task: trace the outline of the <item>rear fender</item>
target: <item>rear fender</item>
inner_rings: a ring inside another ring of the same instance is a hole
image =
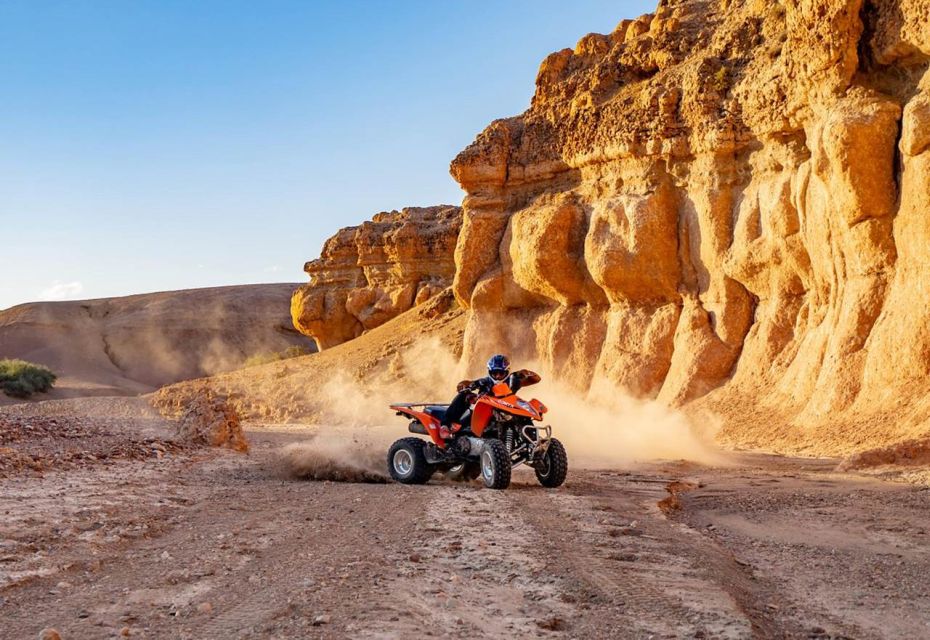
[[[439,434],[440,421],[425,412],[415,410],[409,407],[395,406],[390,407],[395,410],[399,415],[403,415],[411,418],[422,426],[423,431],[414,431],[415,425],[411,424],[408,428],[412,433],[421,433],[429,436],[432,442],[439,448],[446,448],[446,444]]]

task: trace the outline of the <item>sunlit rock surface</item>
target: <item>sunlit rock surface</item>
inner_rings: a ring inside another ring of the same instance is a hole
[[[454,293],[469,314],[464,356],[478,363],[490,351],[509,349],[516,358],[536,358],[570,384],[592,393],[605,386],[679,405],[702,399],[731,421],[776,413],[801,425],[831,420],[864,443],[876,433],[866,422],[901,415],[883,428],[903,434],[930,431],[930,210],[930,1],[805,0],[786,2],[751,0],[668,0],[653,14],[620,23],[610,35],[591,34],[542,61],[530,110],[517,117],[495,121],[451,163],[451,173],[466,191],[462,229],[455,251]]]
[[[299,288],[292,297],[291,312],[295,327],[315,340],[320,348],[328,348],[354,338],[429,299],[451,284],[455,268],[453,253],[461,224],[461,207],[445,205],[380,213],[360,226],[344,228],[326,242],[320,258],[307,263],[304,268],[311,278],[310,283]]]

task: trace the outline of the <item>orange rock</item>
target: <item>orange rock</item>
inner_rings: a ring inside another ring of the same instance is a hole
[[[422,303],[451,284],[454,270],[453,252],[461,223],[461,209],[453,206],[411,208],[376,215],[371,222],[341,230],[325,243],[321,257],[306,264],[305,269],[312,281],[295,292],[291,302],[291,314],[295,327],[315,340],[320,348],[327,348],[353,338]]]
[[[223,398],[207,393],[194,398],[187,406],[177,425],[178,436],[185,441],[208,446],[225,447],[241,452],[248,452],[248,444],[243,433],[238,412]]]

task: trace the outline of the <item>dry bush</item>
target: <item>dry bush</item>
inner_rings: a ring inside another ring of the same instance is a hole
[[[38,392],[47,392],[52,389],[57,377],[52,371],[43,366],[16,359],[2,359],[0,363],[0,387],[6,395],[19,398],[27,398]]]

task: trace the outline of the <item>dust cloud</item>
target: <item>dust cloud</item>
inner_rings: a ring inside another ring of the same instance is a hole
[[[391,422],[390,404],[400,402],[448,403],[454,395],[456,383],[462,379],[479,377],[485,374],[482,368],[467,372],[457,358],[437,340],[426,340],[392,356],[383,368],[354,377],[338,371],[319,391],[316,398],[321,402],[319,415],[320,432],[313,440],[284,448],[279,456],[288,476],[318,480],[369,481],[373,477],[384,477],[386,470],[385,454],[392,441],[408,435],[406,418],[397,417]],[[540,371],[544,381],[519,393],[525,399],[538,398],[550,409],[542,424],[552,424],[553,434],[565,444],[572,465],[578,468],[618,468],[639,461],[662,459],[677,460],[681,459],[710,464],[722,464],[726,458],[711,444],[716,425],[711,418],[700,425],[682,412],[667,407],[656,401],[633,398],[612,387],[608,389],[596,386],[587,392],[575,391],[533,363],[513,362],[513,369],[528,368]]]
[[[543,423],[553,425],[553,435],[562,441],[568,452],[571,463],[580,468],[614,468],[639,461],[660,460],[687,460],[707,464],[723,464],[726,457],[712,443],[714,433],[718,427],[714,418],[706,418],[705,424],[697,424],[687,415],[653,400],[636,399],[611,387],[610,391],[595,388],[586,395],[559,388],[557,382],[548,383],[544,380],[537,388],[526,389],[525,394],[537,394],[550,410]]]
[[[418,344],[392,357],[385,370],[368,374],[360,379],[343,372],[334,373],[318,392],[318,422],[323,425],[312,439],[283,447],[276,456],[275,468],[278,473],[290,478],[352,482],[378,482],[387,480],[386,453],[395,440],[409,435],[406,419],[396,417],[389,424],[390,404],[400,402],[424,402],[445,403],[454,392],[458,367],[450,353],[442,349],[439,342],[430,340]]]
[[[386,471],[384,451],[370,442],[341,438],[333,434],[325,434],[300,443],[292,443],[281,448],[274,457],[273,470],[280,476],[291,479],[300,479],[322,481],[377,483],[387,482],[388,478]]]

